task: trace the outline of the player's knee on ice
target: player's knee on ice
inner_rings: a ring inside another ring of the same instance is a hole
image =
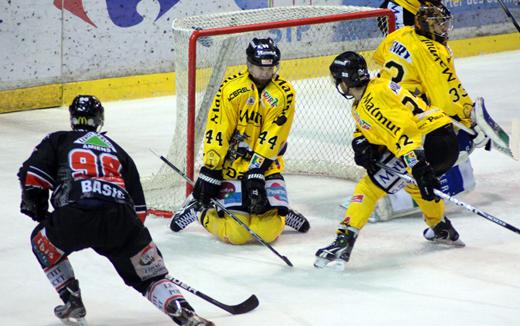
[[[209,209],[202,218],[201,223],[209,232],[216,236],[222,241],[237,245],[248,243],[252,238],[248,231],[229,216],[220,217],[215,209]],[[241,212],[233,211],[234,215],[248,226],[253,231],[265,241],[269,243],[277,239],[283,230],[284,224],[283,218],[278,215],[277,208],[260,215],[251,215]]]
[[[278,214],[278,209],[274,209],[260,215],[251,215],[250,228],[266,242],[270,243],[277,239],[283,230],[285,223],[285,218],[280,217]]]

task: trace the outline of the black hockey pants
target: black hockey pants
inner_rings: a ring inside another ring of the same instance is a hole
[[[71,253],[87,248],[92,248],[99,254],[108,258],[124,282],[144,295],[150,283],[164,277],[167,273],[160,251],[154,245],[148,230],[137,217],[134,211],[129,205],[94,200],[87,205],[72,204],[56,209],[50,217],[40,223],[33,231],[31,237],[31,243],[35,254],[43,269],[47,269],[57,264]],[[45,250],[42,250],[41,237],[48,239],[50,243]],[[145,256],[151,252],[156,253],[151,257]],[[148,265],[148,269],[143,272],[146,267],[141,265]],[[155,259],[155,264],[149,262]],[[143,259],[148,261],[143,263]]]
[[[451,124],[449,124],[432,131],[425,136],[424,147],[426,159],[431,165],[437,176],[441,175],[448,171],[458,159],[459,147],[456,135]]]

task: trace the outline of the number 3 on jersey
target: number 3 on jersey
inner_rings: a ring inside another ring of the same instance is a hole
[[[75,178],[84,176],[93,177],[121,177],[121,164],[116,155],[104,153],[100,154],[99,157],[93,151],[82,149],[74,149],[69,154],[69,163],[72,171],[72,176]]]
[[[395,76],[393,76],[391,80],[395,83],[400,83],[403,79],[405,71],[402,65],[394,61],[388,61],[385,65],[386,68],[388,68],[388,70],[396,70],[396,72]]]

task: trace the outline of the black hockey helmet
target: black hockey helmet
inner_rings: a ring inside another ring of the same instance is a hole
[[[263,39],[254,38],[249,44],[246,50],[247,58],[248,62],[254,65],[259,66],[265,66],[269,67],[276,66],[280,63],[281,53],[279,49],[271,38],[267,38]]]
[[[428,2],[424,2],[420,7],[415,16],[415,29],[417,33],[442,44],[447,44],[449,33],[453,27],[451,12],[441,3],[435,4]]]
[[[71,125],[72,129],[83,129],[95,131],[102,127],[104,120],[104,109],[99,100],[95,96],[87,95],[77,95],[74,99],[69,107]]]
[[[357,53],[352,51],[347,51],[337,56],[331,64],[329,68],[333,79],[338,89],[342,95],[346,95],[339,88],[341,82],[343,81],[349,88],[354,87],[359,87],[367,84],[370,80],[370,76],[365,59]]]

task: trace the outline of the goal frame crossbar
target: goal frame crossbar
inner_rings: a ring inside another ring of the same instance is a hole
[[[234,34],[278,28],[285,28],[303,25],[313,25],[317,24],[359,19],[363,19],[386,16],[387,18],[389,32],[395,31],[395,14],[389,9],[373,9],[375,10],[336,14],[305,18],[270,22],[266,22],[236,26],[232,26],[193,30],[189,39],[188,50],[188,68],[187,79],[188,85],[187,104],[187,137],[186,160],[186,174],[190,179],[194,180],[195,140],[196,82],[197,42],[200,38],[228,34]],[[192,186],[186,182],[186,195],[192,192]]]

